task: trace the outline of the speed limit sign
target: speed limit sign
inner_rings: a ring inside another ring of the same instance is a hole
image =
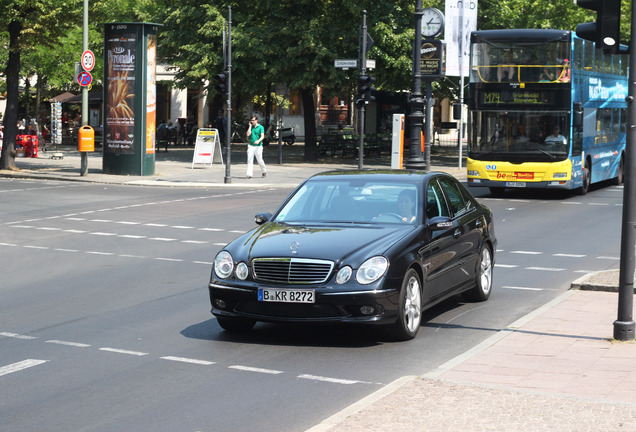
[[[81,64],[84,70],[86,71],[90,71],[94,68],[95,64],[95,57],[94,53],[90,50],[87,50],[83,52],[81,59]]]

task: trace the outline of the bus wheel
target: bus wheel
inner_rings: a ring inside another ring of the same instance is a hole
[[[589,187],[591,182],[591,171],[589,162],[586,160],[584,169],[583,170],[583,182],[582,186],[578,189],[578,191],[580,195],[584,195],[589,191]]]
[[[622,155],[621,157],[617,173],[617,175],[613,180],[613,184],[616,185],[620,185],[623,183],[624,167],[624,159]]]

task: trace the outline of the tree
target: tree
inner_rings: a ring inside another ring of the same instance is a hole
[[[5,71],[7,90],[7,106],[4,118],[4,136],[3,147],[0,159],[0,169],[16,169],[15,162],[15,144],[17,132],[19,84],[21,63],[21,55],[23,51],[35,46],[51,46],[58,38],[62,34],[70,28],[73,21],[73,17],[77,12],[77,8],[61,0],[0,0],[0,6],[3,11],[0,21],[8,30],[9,46],[9,53]]]

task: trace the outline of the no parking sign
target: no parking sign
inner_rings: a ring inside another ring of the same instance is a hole
[[[89,72],[85,71],[83,71],[78,74],[77,80],[80,85],[84,87],[89,86],[92,82],[92,76]]]

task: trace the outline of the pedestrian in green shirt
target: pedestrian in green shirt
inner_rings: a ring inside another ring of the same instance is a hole
[[[258,123],[258,119],[257,116],[251,116],[250,123],[246,134],[249,139],[249,144],[247,150],[247,173],[246,175],[249,180],[253,175],[253,160],[255,156],[257,161],[262,172],[262,177],[266,177],[266,167],[262,155],[263,151],[264,127]]]

